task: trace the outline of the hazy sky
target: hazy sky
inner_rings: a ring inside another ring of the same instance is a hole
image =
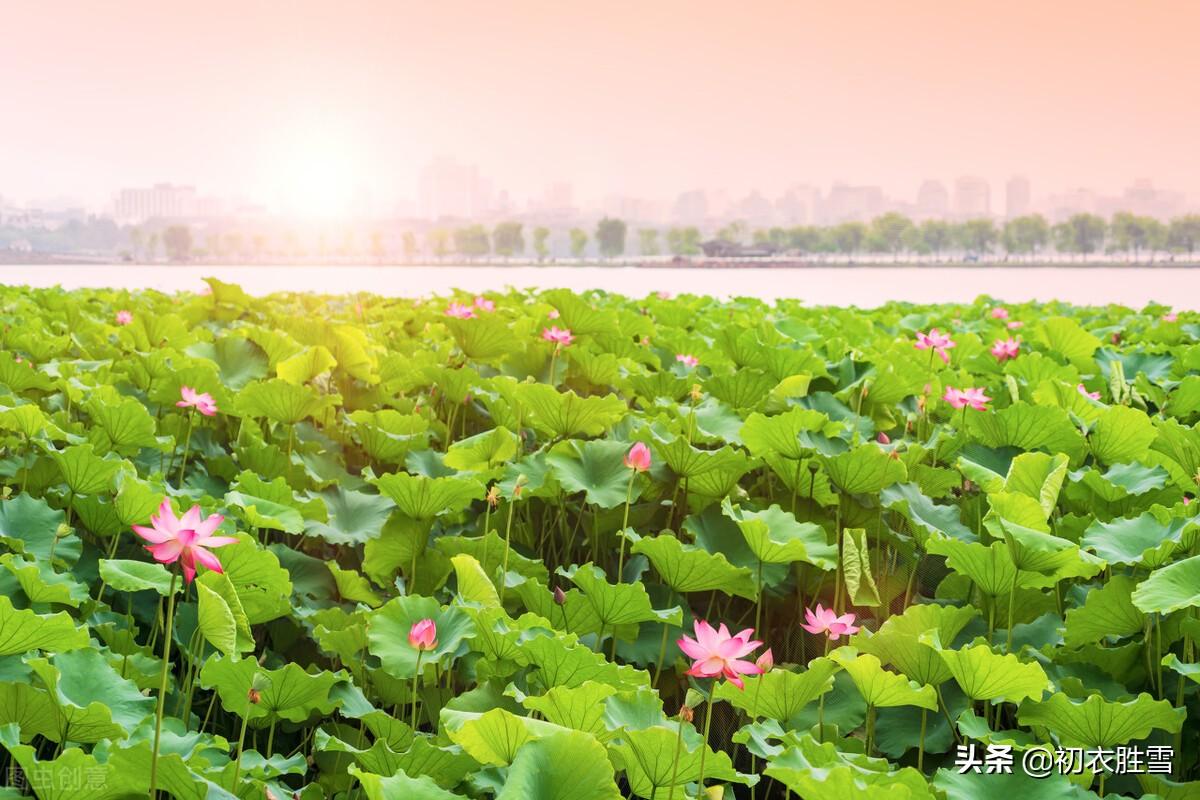
[[[166,181],[194,183],[206,194],[244,194],[267,202],[322,186],[363,185],[380,201],[413,196],[420,165],[439,152],[477,163],[496,183],[522,199],[555,179],[569,179],[583,200],[619,193],[664,198],[693,187],[777,192],[790,183],[869,182],[909,198],[922,178],[982,174],[997,186],[1014,172],[1030,175],[1036,196],[1079,184],[1114,191],[1140,176],[1196,196],[1200,191],[1200,159],[1197,155],[1200,2],[1082,0],[789,2],[679,2],[663,0],[470,2],[174,0],[4,2],[0,73],[0,195],[21,200],[67,195],[100,204],[120,187]]]

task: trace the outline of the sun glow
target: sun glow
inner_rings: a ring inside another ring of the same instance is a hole
[[[280,206],[287,213],[303,217],[334,218],[350,213],[357,194],[365,184],[365,177],[351,138],[343,133],[324,127],[304,129],[284,144],[280,151],[273,182],[279,195]]]

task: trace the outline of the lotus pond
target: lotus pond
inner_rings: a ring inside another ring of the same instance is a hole
[[[892,304],[870,311],[743,299],[520,292],[421,299],[287,294],[256,298],[215,279],[205,294],[0,288],[0,478],[0,798],[367,800],[568,800],[730,798],[1199,798],[1200,536],[1193,499],[1200,476],[1200,318],[1163,308]]]

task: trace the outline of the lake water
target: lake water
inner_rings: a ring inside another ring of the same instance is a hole
[[[1008,302],[1061,300],[1079,304],[1120,303],[1137,307],[1152,301],[1192,310],[1200,308],[1200,268],[1134,267],[1001,267],[957,268],[943,267],[671,268],[574,266],[294,266],[0,265],[0,283],[14,285],[79,287],[150,288],[169,292],[201,289],[205,275],[236,283],[256,296],[278,291],[307,291],[329,293],[364,291],[394,296],[425,296],[459,289],[471,292],[516,288],[602,289],[636,297],[659,291],[730,296],[753,296],[765,299],[796,298],[814,305],[854,305],[871,308],[891,300],[918,302],[969,302],[984,293]]]

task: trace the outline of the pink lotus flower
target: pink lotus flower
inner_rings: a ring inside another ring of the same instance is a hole
[[[199,393],[184,384],[180,389],[182,399],[175,404],[179,408],[194,408],[205,416],[214,416],[218,410],[217,404],[211,395],[207,393]]]
[[[548,318],[552,320],[560,318],[560,312],[556,309],[552,309],[547,314]]]
[[[552,342],[560,346],[569,346],[573,341],[573,335],[569,329],[561,329],[555,326],[543,329],[542,338],[547,341]]]
[[[438,645],[436,624],[433,619],[426,618],[415,623],[411,626],[408,638],[409,644],[415,649],[422,651],[433,651]]]
[[[672,299],[672,293],[664,290],[659,290],[656,294],[659,299],[664,301]]]
[[[1173,312],[1169,312],[1162,316],[1162,321],[1168,323],[1173,323],[1177,321],[1178,317],[1177,313]]]
[[[637,442],[631,448],[623,460],[625,466],[638,472],[644,472],[649,470],[651,466],[651,452],[647,445],[641,442]]]
[[[948,402],[954,409],[961,409],[968,406],[974,410],[983,411],[987,410],[987,403],[991,401],[982,388],[970,388],[961,390],[948,386],[942,400]]]
[[[1083,383],[1077,385],[1077,390],[1080,394],[1093,400],[1100,400],[1101,395],[1100,392],[1089,392]]]
[[[880,431],[876,437],[876,441],[880,444],[886,445],[890,443],[890,439],[885,432]]]
[[[998,320],[1007,319],[1010,313],[1004,307],[996,307],[991,310],[991,317]]]
[[[481,296],[474,297],[474,306],[475,308],[485,312],[491,312],[495,310],[495,305],[494,301]]]
[[[764,673],[770,672],[773,668],[775,663],[773,657],[773,652],[771,648],[767,648],[756,660],[755,663],[762,671]]]
[[[215,513],[202,521],[200,506],[194,506],[180,518],[176,517],[169,500],[164,498],[157,515],[151,515],[151,527],[132,525],[133,531],[150,543],[147,548],[158,562],[165,564],[181,562],[186,583],[191,583],[195,576],[197,562],[218,574],[223,571],[220,562],[207,548],[236,544],[238,540],[232,537],[212,535],[225,518]]]
[[[681,650],[693,660],[693,664],[686,674],[703,678],[715,678],[723,675],[731,683],[739,688],[744,688],[744,682],[740,676],[762,674],[762,668],[756,664],[742,659],[763,643],[751,639],[754,630],[746,629],[732,636],[724,623],[716,630],[704,620],[696,620],[694,624],[695,640],[685,635],[677,643]]]
[[[1023,327],[1024,322],[1013,320],[1008,322],[1006,327],[1010,330],[1017,330]]]
[[[116,313],[115,318],[116,324],[123,326],[128,325],[133,321],[133,316],[131,312],[127,310],[120,310]]]
[[[859,627],[854,625],[856,614],[848,613],[839,616],[833,609],[826,609],[819,603],[815,610],[805,609],[806,622],[801,624],[802,628],[812,634],[825,634],[831,641],[835,641],[842,635],[848,636],[858,632]]]
[[[1186,506],[1190,504],[1192,500],[1192,498],[1186,495],[1184,495],[1182,499],[1182,503]]]
[[[456,302],[452,302],[445,310],[444,315],[452,318],[463,319],[473,318],[475,315],[473,310],[468,306],[464,304]]]
[[[1019,340],[1010,337],[1007,339],[996,339],[990,351],[998,361],[1002,362],[1008,359],[1015,359],[1018,355],[1020,351],[1020,344]]]
[[[915,347],[920,350],[932,349],[945,363],[949,363],[948,349],[955,347],[956,343],[946,334],[940,333],[937,328],[932,328],[929,333],[917,332],[916,337]]]
[[[696,368],[699,364],[699,360],[695,356],[688,354],[676,354],[676,361],[683,364],[689,368]]]

